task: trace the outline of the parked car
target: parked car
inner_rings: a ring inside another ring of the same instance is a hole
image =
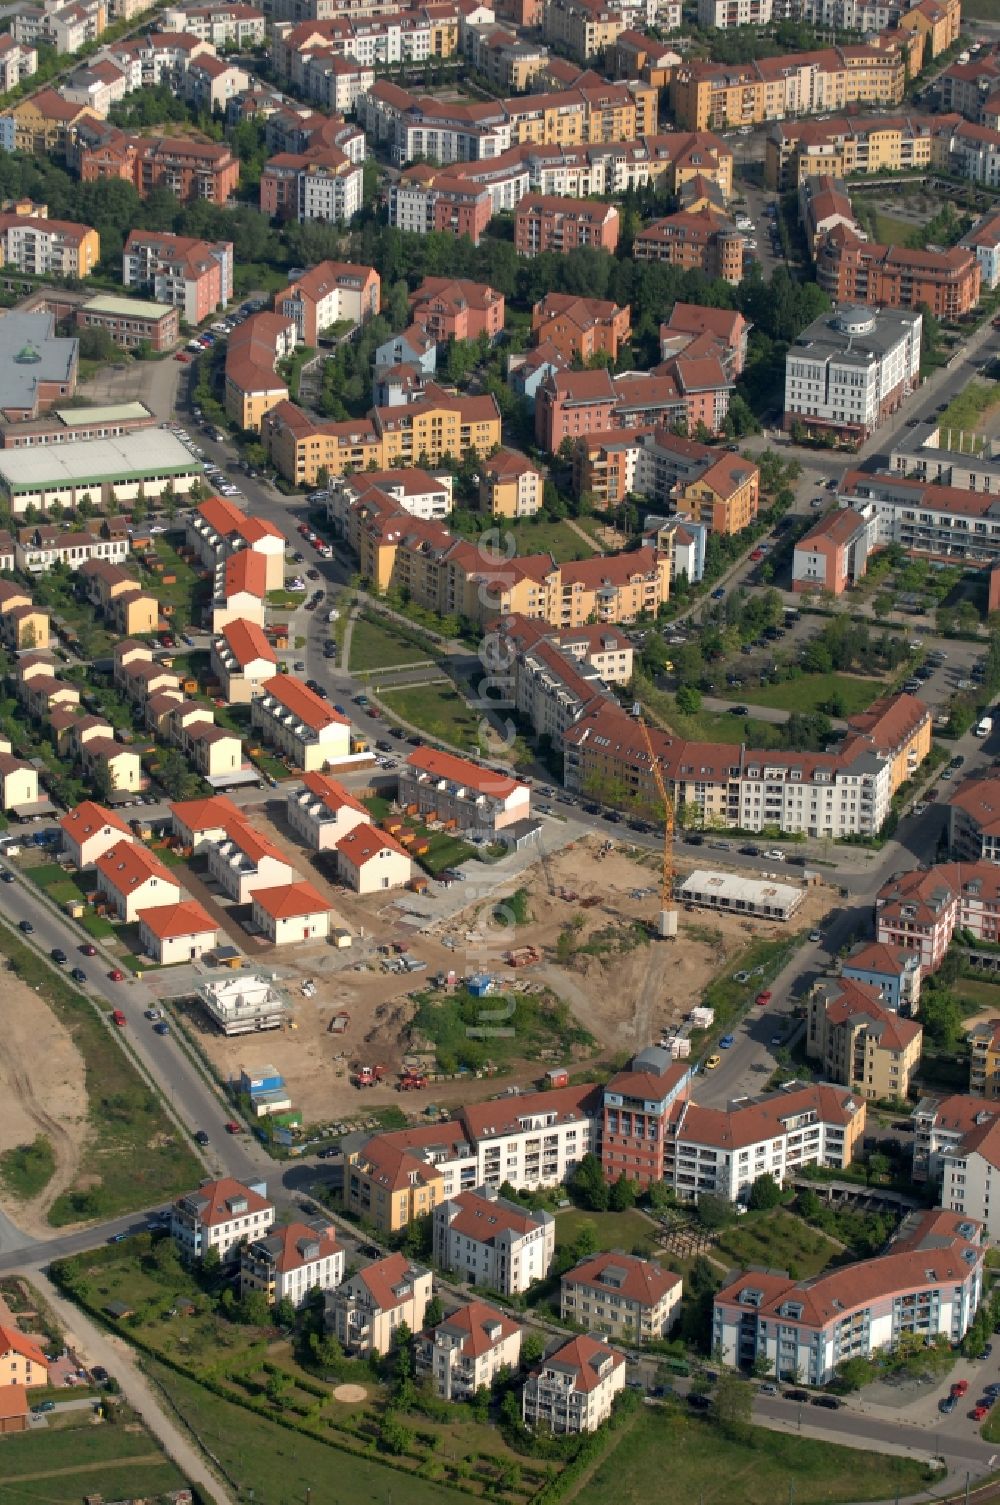
[[[203,1130],[196,1130],[193,1135],[195,1142],[202,1146],[206,1146],[209,1142],[209,1135]]]
[[[841,1401],[833,1395],[819,1395],[812,1397],[811,1403],[816,1406],[831,1410],[835,1410],[839,1409],[841,1405]]]
[[[705,1064],[705,1070],[710,1071],[714,1070],[721,1064],[721,1058],[719,1054],[715,1053],[708,1058]]]
[[[26,935],[34,933],[34,927],[31,921],[27,919],[22,919],[19,923],[19,929]]]
[[[802,1389],[796,1388],[784,1391],[784,1399],[806,1404],[810,1399],[808,1392]]]
[[[720,1050],[728,1050],[735,1044],[735,1036],[730,1033],[720,1038],[719,1043]]]
[[[755,1001],[758,1006],[765,1007],[769,1004],[772,998],[772,992],[769,990],[762,990],[756,997]]]

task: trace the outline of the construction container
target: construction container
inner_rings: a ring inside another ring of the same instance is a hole
[[[690,1012],[689,1021],[692,1027],[698,1029],[706,1029],[711,1028],[714,1022],[714,1009],[704,1005],[697,1005]]]
[[[474,974],[468,978],[466,985],[470,994],[475,997],[483,997],[488,995],[493,987],[494,980],[489,974]]]
[[[251,1095],[251,1114],[257,1118],[267,1117],[289,1111],[292,1107],[292,1101],[286,1089]]]
[[[333,931],[330,938],[331,944],[340,949],[344,949],[349,948],[352,944],[352,937],[350,932],[344,929],[337,929]]]
[[[549,1088],[561,1088],[569,1086],[569,1072],[567,1068],[563,1067],[549,1069],[545,1074],[544,1079],[545,1085]]]
[[[280,1072],[272,1065],[266,1065],[253,1072],[241,1068],[240,1079],[240,1090],[245,1093],[253,1094],[259,1091],[268,1091],[283,1087],[284,1080]]]

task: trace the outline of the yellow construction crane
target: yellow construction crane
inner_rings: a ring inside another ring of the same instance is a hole
[[[678,918],[673,896],[674,866],[674,808],[663,778],[659,761],[654,752],[648,728],[640,712],[637,717],[650,759],[651,769],[664,810],[664,837],[661,879],[661,896],[662,908],[659,919],[659,936],[666,939],[676,938]]]

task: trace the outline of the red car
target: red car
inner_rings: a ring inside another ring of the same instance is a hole
[[[242,1133],[242,1126],[238,1123],[234,1121],[228,1121],[224,1126],[227,1133],[234,1135]]]
[[[308,536],[311,530],[307,524],[303,523],[300,523],[297,528],[298,533],[304,537]]]
[[[988,1408],[980,1403],[970,1413],[971,1419],[977,1422],[984,1420],[989,1415]]]
[[[961,1397],[965,1395],[969,1388],[969,1383],[967,1379],[962,1379],[953,1383],[950,1390],[951,1396]]]
[[[771,991],[765,990],[758,994],[755,1001],[757,1005],[764,1007],[771,1001],[772,995]]]
[[[193,357],[189,354],[184,352],[177,352],[174,357],[175,361],[182,363],[190,363]]]
[[[117,983],[124,981],[124,972],[120,969],[116,968],[110,971],[109,976],[110,980]]]
[[[762,549],[757,548],[750,553],[749,557],[751,561],[759,561],[764,557]]]
[[[126,1017],[122,1011],[115,1009],[112,1016],[114,1022],[117,1027],[122,1028],[126,1027]]]

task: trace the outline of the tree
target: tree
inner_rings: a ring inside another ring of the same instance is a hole
[[[713,1193],[704,1193],[698,1198],[697,1209],[698,1220],[704,1228],[711,1230],[719,1230],[735,1221],[736,1213],[733,1204],[726,1198]]]
[[[891,1163],[888,1157],[880,1153],[874,1152],[868,1156],[866,1167],[866,1177],[869,1185],[887,1179],[891,1171]]]
[[[702,696],[699,690],[693,685],[684,684],[679,687],[676,696],[676,704],[678,711],[687,714],[695,714],[701,709],[702,701]]]
[[[218,1247],[210,1245],[205,1252],[202,1259],[202,1269],[205,1274],[212,1274],[217,1273],[221,1265],[221,1258]]]
[[[294,1304],[285,1296],[274,1307],[274,1319],[277,1325],[286,1328],[294,1327],[296,1319],[296,1309]]]
[[[756,1211],[765,1211],[770,1210],[778,1206],[781,1200],[781,1190],[777,1182],[771,1173],[764,1173],[755,1179],[751,1187],[748,1202],[749,1209]]]
[[[379,1431],[379,1445],[385,1451],[397,1456],[403,1456],[412,1445],[413,1439],[412,1433],[399,1422],[392,1411],[386,1410]]]
[[[279,1370],[273,1370],[268,1377],[266,1388],[267,1397],[275,1407],[283,1408],[291,1391],[292,1381],[291,1376]]]
[[[962,1032],[963,1014],[959,1005],[951,993],[944,989],[933,987],[922,990],[920,1005],[920,1014],[926,1040],[945,1052],[952,1052],[956,1049]]]
[[[538,1362],[542,1358],[545,1348],[545,1343],[541,1334],[532,1330],[525,1332],[521,1347],[521,1361],[526,1368]]]
[[[443,1305],[439,1296],[435,1295],[431,1299],[426,1308],[424,1320],[424,1326],[429,1329],[435,1327],[440,1324],[444,1317]]]
[[[711,1415],[722,1430],[732,1437],[746,1436],[752,1421],[753,1389],[745,1380],[729,1373],[722,1373],[718,1379],[712,1400]]]
[[[870,1361],[862,1357],[856,1357],[839,1362],[836,1368],[837,1378],[841,1386],[848,1391],[855,1391],[871,1381],[875,1376],[875,1372]]]
[[[574,1172],[569,1184],[569,1189],[580,1204],[589,1210],[598,1211],[607,1210],[609,1203],[609,1191],[599,1159],[593,1153],[588,1153],[582,1159]]]
[[[270,1313],[267,1299],[264,1293],[260,1291],[248,1291],[241,1299],[238,1310],[239,1320],[246,1325],[265,1327],[270,1325]]]
[[[612,1185],[610,1189],[608,1201],[609,1209],[615,1212],[625,1212],[634,1206],[637,1195],[636,1183],[630,1180],[622,1173]]]

